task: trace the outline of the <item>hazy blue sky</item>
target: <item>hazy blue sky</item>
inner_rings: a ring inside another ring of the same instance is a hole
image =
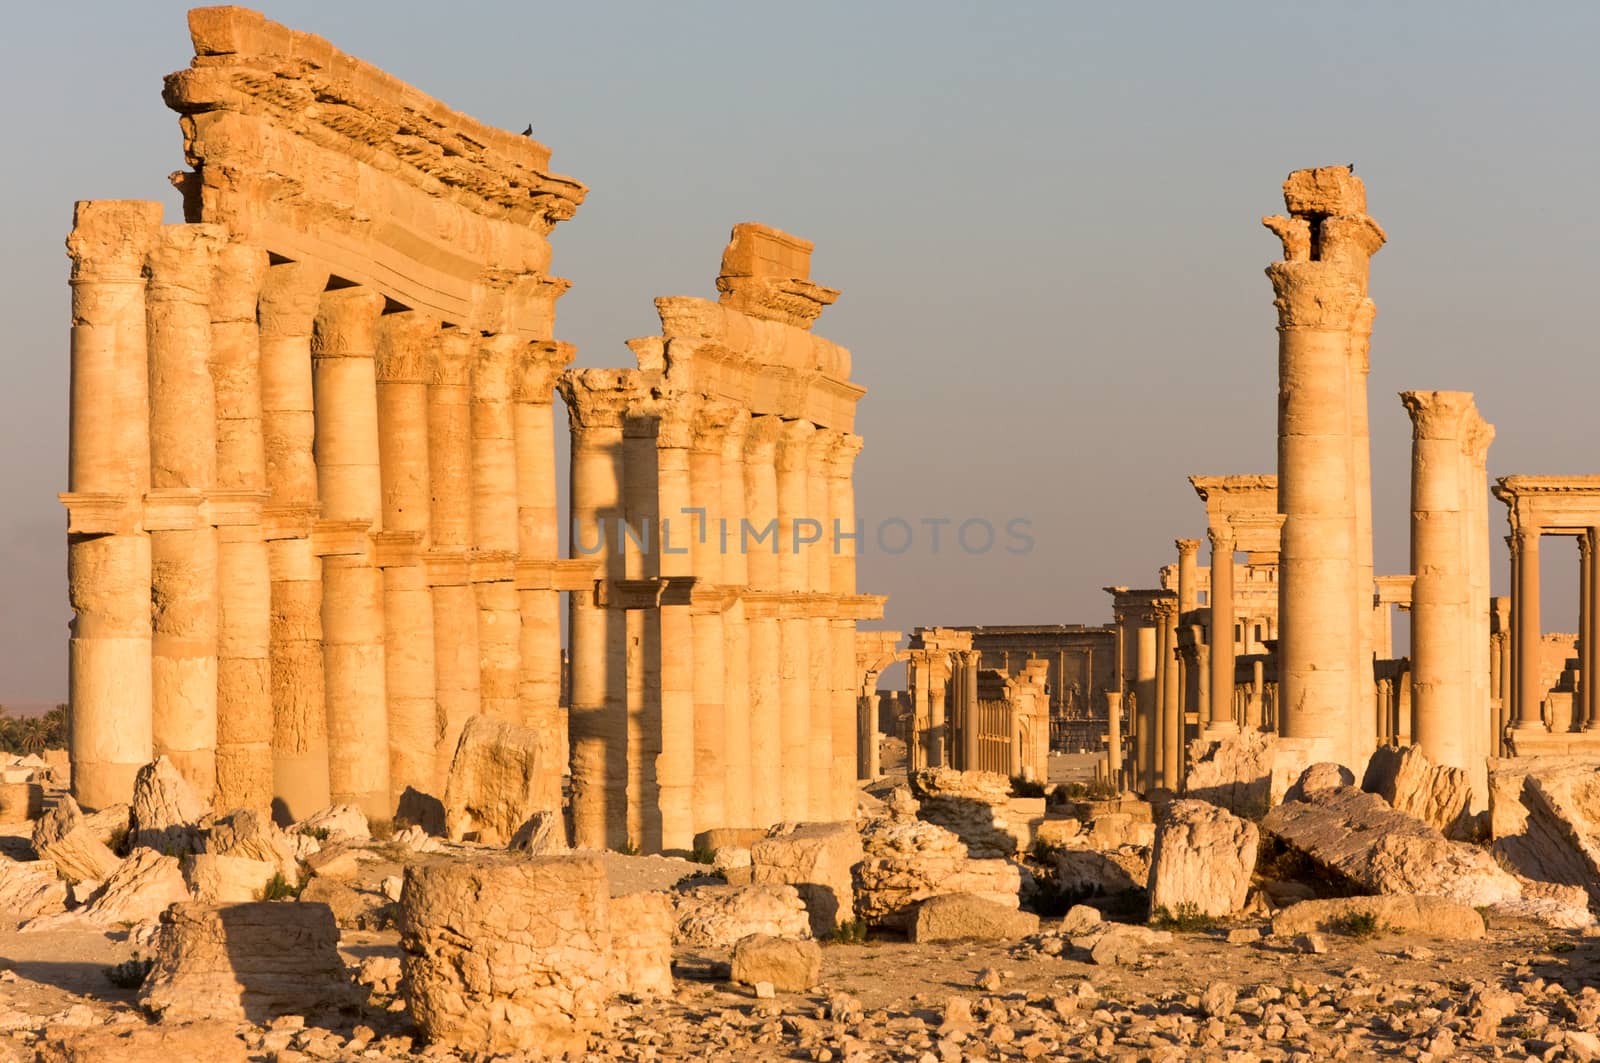
[[[623,339],[659,331],[650,300],[659,293],[708,295],[731,223],[757,219],[816,241],[813,278],[845,292],[816,330],[853,349],[856,377],[871,390],[859,412],[858,508],[866,518],[1031,518],[1036,547],[1030,555],[933,553],[926,535],[900,557],[868,551],[860,566],[862,589],[890,595],[889,623],[1104,622],[1107,583],[1149,584],[1176,536],[1201,534],[1204,515],[1185,474],[1274,471],[1276,340],[1270,286],[1260,271],[1279,251],[1258,217],[1281,210],[1280,180],[1293,167],[1355,161],[1391,243],[1375,259],[1371,390],[1377,567],[1406,572],[1409,422],[1394,394],[1407,387],[1472,389],[1498,432],[1490,472],[1597,472],[1595,411],[1600,385],[1593,316],[1596,271],[1600,6],[1574,4],[1089,4],[281,3],[266,10],[484,120],[517,131],[530,121],[557,169],[590,185],[588,203],[555,233],[555,271],[575,282],[560,308],[557,335],[579,345],[579,365],[630,365]],[[0,97],[9,147],[0,178],[5,223],[0,312],[9,334],[0,365],[0,579],[0,702],[65,696],[64,517],[54,495],[65,486],[68,296],[63,242],[75,198],[161,197],[178,220],[166,174],[183,166],[177,120],[160,101],[161,78],[191,56],[181,3],[33,4],[11,10],[0,49]],[[1576,553],[1565,540],[1546,547],[1546,628],[1572,628]],[[1496,593],[1505,593],[1504,508],[1492,502]]]

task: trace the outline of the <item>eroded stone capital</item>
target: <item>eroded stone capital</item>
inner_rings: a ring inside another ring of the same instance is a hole
[[[269,270],[269,255],[264,249],[245,243],[231,242],[218,252],[214,268],[211,295],[211,315],[214,322],[254,323],[257,319],[258,305]]]
[[[778,468],[783,471],[806,472],[811,440],[817,429],[810,421],[792,420],[783,423],[778,435],[776,459]]]
[[[228,238],[222,226],[205,224],[163,225],[158,231],[148,253],[149,283],[147,298],[153,302],[204,304],[209,301],[217,256]]]
[[[269,266],[259,300],[259,321],[263,337],[310,337],[329,275],[325,268],[302,262],[282,262]]]
[[[133,280],[141,278],[147,253],[153,245],[163,217],[163,205],[156,201],[126,200],[88,200],[75,203],[73,228],[67,238],[66,245],[72,264],[72,280],[118,279]]]
[[[702,453],[714,452],[719,453],[724,449],[726,433],[739,411],[739,407],[733,403],[715,399],[705,398],[698,403],[693,418],[691,448]]]
[[[1400,399],[1413,423],[1415,439],[1462,440],[1470,419],[1475,412],[1472,393],[1460,391],[1408,391],[1400,393]]]
[[[1231,557],[1236,541],[1236,534],[1231,524],[1223,522],[1217,522],[1207,528],[1207,538],[1214,556],[1218,554],[1226,554],[1231,565]]]
[[[539,405],[553,404],[556,381],[560,374],[574,360],[576,348],[570,344],[553,340],[527,344],[517,358],[513,396],[514,402]]]
[[[746,442],[753,416],[747,409],[737,408],[730,417],[723,433],[722,453],[725,461],[743,461]]]
[[[314,358],[354,357],[367,358],[375,356],[378,320],[386,304],[385,296],[373,289],[354,286],[324,292],[314,320],[311,350]]]
[[[432,342],[430,384],[442,387],[465,388],[470,386],[472,354],[478,344],[479,334],[473,330],[447,326],[439,331]]]
[[[744,441],[744,457],[747,462],[770,462],[774,460],[778,440],[784,424],[782,419],[774,415],[760,415],[751,417]]]
[[[518,355],[526,345],[525,340],[513,334],[497,333],[482,336],[477,346],[471,372],[473,403],[506,403],[511,401]]]
[[[1174,540],[1174,544],[1178,551],[1181,557],[1192,557],[1197,554],[1201,541],[1197,539],[1182,538]]]
[[[621,429],[630,403],[640,394],[638,371],[621,369],[568,369],[561,374],[557,386],[567,407],[569,426],[575,437],[594,429]]]
[[[404,383],[426,383],[432,376],[432,354],[440,326],[438,319],[415,311],[405,311],[381,316],[377,327],[376,378],[381,382]]]

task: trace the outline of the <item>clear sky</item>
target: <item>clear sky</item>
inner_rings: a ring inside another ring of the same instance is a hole
[[[1204,517],[1186,474],[1274,471],[1276,340],[1270,286],[1261,271],[1279,252],[1258,217],[1281,210],[1280,181],[1291,168],[1354,161],[1390,243],[1374,260],[1371,291],[1379,309],[1370,359],[1378,571],[1406,572],[1410,424],[1394,394],[1406,388],[1471,389],[1499,434],[1489,458],[1491,474],[1597,472],[1596,275],[1600,5],[1460,3],[996,4],[909,3],[293,3],[265,9],[479,118],[518,131],[531,122],[558,170],[589,184],[588,203],[555,233],[555,272],[575,282],[560,306],[557,335],[579,345],[579,365],[631,365],[625,338],[656,333],[655,294],[709,295],[731,223],[756,219],[816,241],[813,279],[844,291],[816,331],[853,349],[856,378],[870,389],[859,411],[858,509],[872,522],[900,517],[919,531],[911,549],[892,557],[869,545],[860,565],[862,589],[891,595],[888,624],[1106,621],[1105,584],[1150,584],[1177,536],[1200,536]],[[167,174],[183,166],[177,120],[160,101],[161,78],[191,56],[181,3],[72,3],[16,6],[0,44],[0,97],[9,147],[1,171],[0,317],[8,329],[0,361],[0,702],[64,698],[66,626],[64,520],[69,315],[64,240],[76,198],[162,198],[179,221]],[[922,519],[1031,520],[1033,552],[966,555],[946,537],[937,555]],[[1576,553],[1565,539],[1546,547],[1546,629],[1573,629]],[[1496,593],[1505,593],[1504,508],[1491,502]]]

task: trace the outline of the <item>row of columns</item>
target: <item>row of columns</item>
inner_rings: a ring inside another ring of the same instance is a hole
[[[1512,593],[1510,597],[1510,661],[1501,668],[1511,672],[1512,707],[1509,714],[1511,731],[1532,732],[1547,729],[1540,710],[1547,690],[1542,678],[1542,629],[1541,625],[1539,541],[1546,534],[1571,534],[1577,537],[1580,557],[1579,630],[1579,690],[1573,713],[1574,729],[1600,732],[1600,702],[1593,677],[1600,674],[1600,646],[1596,645],[1595,606],[1600,600],[1600,566],[1594,561],[1600,528],[1592,527],[1554,533],[1523,520],[1506,539],[1512,561]]]

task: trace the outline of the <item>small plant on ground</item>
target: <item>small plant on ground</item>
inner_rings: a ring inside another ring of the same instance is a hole
[[[693,850],[689,857],[692,862],[705,865],[712,865],[715,861],[715,854],[713,850],[698,847]]]
[[[105,975],[112,985],[121,989],[137,989],[143,984],[154,963],[153,958],[144,958],[136,951],[130,959],[106,968]]]
[[[1211,929],[1217,926],[1219,921],[1214,917],[1204,914],[1195,903],[1186,901],[1178,903],[1172,911],[1163,906],[1158,906],[1152,914],[1151,923],[1155,928],[1182,932],[1192,932]]]
[[[309,837],[319,842],[324,842],[328,840],[331,835],[331,831],[325,827],[317,827],[305,826],[300,828],[299,832],[301,835]]]
[[[1554,941],[1548,947],[1549,952],[1558,954],[1574,952],[1576,948],[1576,944],[1570,941]]]
[[[1348,913],[1329,922],[1328,929],[1346,936],[1362,939],[1370,938],[1387,929],[1372,912],[1358,912]]]
[[[630,842],[616,847],[613,851],[625,856],[636,856],[640,855],[640,851],[639,847]]]
[[[124,824],[113,829],[107,841],[108,846],[118,857],[127,857],[130,851],[128,845],[130,830],[128,825]]]
[[[841,922],[835,929],[832,936],[832,943],[839,945],[861,945],[866,942],[868,929],[865,921],[858,918],[845,922]]]
[[[395,821],[390,819],[375,819],[369,821],[369,829],[372,840],[376,842],[386,842],[392,839],[396,831]]]
[[[1018,776],[1013,776],[1010,780],[1013,796],[1025,798],[1042,798],[1046,796],[1046,788],[1044,784],[1036,780],[1031,780]]]
[[[274,873],[273,877],[265,884],[260,892],[260,899],[264,901],[272,901],[297,899],[303,887],[299,883],[290,883],[280,871]]]

